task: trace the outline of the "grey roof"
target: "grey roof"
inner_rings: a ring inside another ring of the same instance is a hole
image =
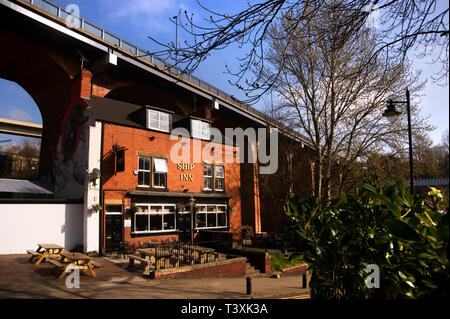
[[[147,129],[144,115],[140,112],[150,106],[143,106],[121,101],[103,97],[92,96],[89,98],[83,98],[87,105],[95,120],[105,121],[111,123],[119,124],[142,129]],[[177,114],[172,114],[174,126],[179,121],[186,118]],[[222,143],[228,145],[233,145],[233,140],[229,138],[224,134]],[[170,110],[164,110],[170,112]],[[195,118],[197,117],[189,116]]]
[[[51,195],[53,194],[49,189],[45,188],[37,182],[27,180],[11,179],[0,179],[0,193],[10,193],[33,194],[44,194]]]
[[[95,96],[91,96],[89,99],[85,98],[84,99],[86,102],[95,119],[99,120],[103,120],[109,122],[121,124],[129,126],[141,128],[145,128],[144,123],[140,123],[130,119],[130,114],[134,112],[138,111],[144,107],[141,106],[121,101],[111,99],[107,98],[103,98]]]

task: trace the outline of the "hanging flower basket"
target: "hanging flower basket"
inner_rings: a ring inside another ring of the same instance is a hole
[[[91,210],[96,213],[102,210],[102,206],[100,204],[96,203],[91,206]]]

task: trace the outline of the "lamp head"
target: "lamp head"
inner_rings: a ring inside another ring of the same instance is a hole
[[[389,100],[388,105],[386,109],[383,113],[382,116],[387,117],[388,119],[391,123],[395,122],[395,121],[401,113],[402,112],[397,111],[394,104],[392,100]]]
[[[96,180],[101,177],[100,176],[101,174],[99,169],[98,168],[94,168],[90,174],[89,175],[90,181],[94,184],[92,185],[96,185]]]

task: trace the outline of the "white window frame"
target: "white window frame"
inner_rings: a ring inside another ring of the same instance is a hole
[[[163,189],[167,188],[168,167],[167,163],[167,159],[163,158],[159,158],[155,157],[153,160],[153,187],[155,188],[159,188]],[[165,174],[165,185],[163,186],[156,186],[155,181],[155,174]],[[157,172],[156,169],[156,165],[154,161],[158,159],[163,160],[165,160],[165,172]]]
[[[220,165],[216,164],[218,165],[214,165],[214,177],[213,181],[214,185],[213,186],[215,191],[224,191],[225,189],[225,167],[224,165]],[[223,169],[223,177],[217,177],[216,174],[216,168],[218,167],[222,167]],[[216,181],[217,179],[221,179],[222,181],[222,188],[217,188],[216,185]]]
[[[147,128],[164,132],[169,132],[170,128],[170,114],[165,112],[155,110],[151,109],[147,109]],[[157,126],[156,127],[152,127],[151,124],[151,114],[153,113],[157,115],[157,120],[156,118],[157,124]],[[161,115],[166,115],[168,118],[167,122],[161,120]],[[163,123],[167,124],[167,130],[161,128],[161,123]]]
[[[105,215],[122,215],[123,213],[123,205],[119,204],[105,204]],[[108,212],[108,206],[120,206],[121,208],[121,212]]]
[[[228,226],[227,205],[223,204],[198,204],[195,206],[199,207],[203,207],[206,206],[206,211],[201,213],[199,213],[197,210],[196,214],[202,214],[206,214],[205,223],[206,227],[195,227],[195,229],[220,229],[227,228]],[[208,215],[211,215],[214,214],[216,219],[216,223],[214,224],[218,225],[218,215],[220,214],[224,214],[225,216],[225,226],[222,226],[208,227]],[[207,205],[208,206],[216,206],[215,208],[215,212],[213,213],[208,211]],[[223,213],[218,213],[218,207],[220,206],[225,208]],[[197,220],[197,216],[195,216],[195,223]]]
[[[213,164],[210,164],[204,163],[203,174],[203,181],[204,187],[203,185],[203,190],[212,191],[214,190],[214,171],[215,169]],[[210,178],[212,179],[212,183],[211,184],[212,188],[206,188],[205,186],[205,182],[204,180],[206,176],[206,178]],[[212,167],[211,172],[212,175],[211,176],[207,175],[205,175],[205,166],[207,165]]]
[[[210,140],[211,136],[211,124],[207,122],[197,119],[191,119],[191,134],[193,138],[197,138],[205,140]],[[199,132],[197,133],[198,130],[194,130],[194,123],[199,123]]]
[[[138,167],[137,165],[138,171],[138,187],[145,187],[150,188],[152,185],[152,179],[153,161],[152,157],[148,156],[143,156],[139,155],[138,158]],[[139,172],[144,172],[149,173],[149,185],[142,184],[139,184]],[[140,158],[146,158],[150,159],[150,165],[149,170],[139,168],[139,162]]]
[[[134,228],[134,232],[132,232],[136,234],[151,233],[166,233],[175,232],[177,231],[177,227],[176,222],[177,222],[176,213],[176,205],[174,204],[158,204],[154,203],[150,204],[146,204],[136,203],[136,207],[141,207],[146,206],[148,211],[146,212],[136,212],[134,217],[133,218]],[[150,220],[150,215],[153,215],[151,214],[156,215],[154,214],[161,215],[162,221],[161,219],[162,229],[158,230],[151,230],[151,229],[144,231],[136,231],[136,215],[147,215],[148,217],[148,227],[151,227]],[[172,229],[164,229],[164,216],[162,215],[173,215],[174,217],[174,228]],[[151,212],[151,207],[153,206],[161,206],[163,211],[159,213]],[[173,212],[164,212],[165,207],[173,207]]]

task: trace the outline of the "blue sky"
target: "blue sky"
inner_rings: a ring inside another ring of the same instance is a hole
[[[80,15],[91,22],[149,51],[154,51],[159,48],[146,37],[149,35],[164,43],[175,41],[175,25],[169,22],[168,18],[177,15],[178,11],[186,9],[199,19],[202,12],[194,0],[70,0],[53,0],[60,6],[65,7],[70,4],[77,4],[80,9]],[[422,70],[422,79],[429,79],[426,88],[421,92],[422,96],[420,105],[422,109],[421,114],[425,117],[429,117],[428,122],[437,128],[428,134],[435,144],[440,143],[444,132],[449,126],[449,96],[448,85],[443,87],[433,83],[431,76],[440,66],[427,63],[427,59],[422,60],[415,60],[413,64],[416,69]],[[0,79],[0,117],[13,119],[36,123],[42,123],[39,111],[32,98],[19,86],[15,83]],[[231,66],[236,66],[239,55],[244,53],[235,47],[221,51],[215,51],[197,70],[194,75],[240,99],[244,99],[243,95],[239,90],[228,83],[232,76],[224,73],[226,63]],[[201,1],[212,6],[219,12],[229,11],[231,13],[245,8],[247,1]],[[183,41],[181,31],[178,35],[179,42]],[[0,134],[0,141],[4,139],[5,135]],[[445,0],[438,3],[445,5]]]

